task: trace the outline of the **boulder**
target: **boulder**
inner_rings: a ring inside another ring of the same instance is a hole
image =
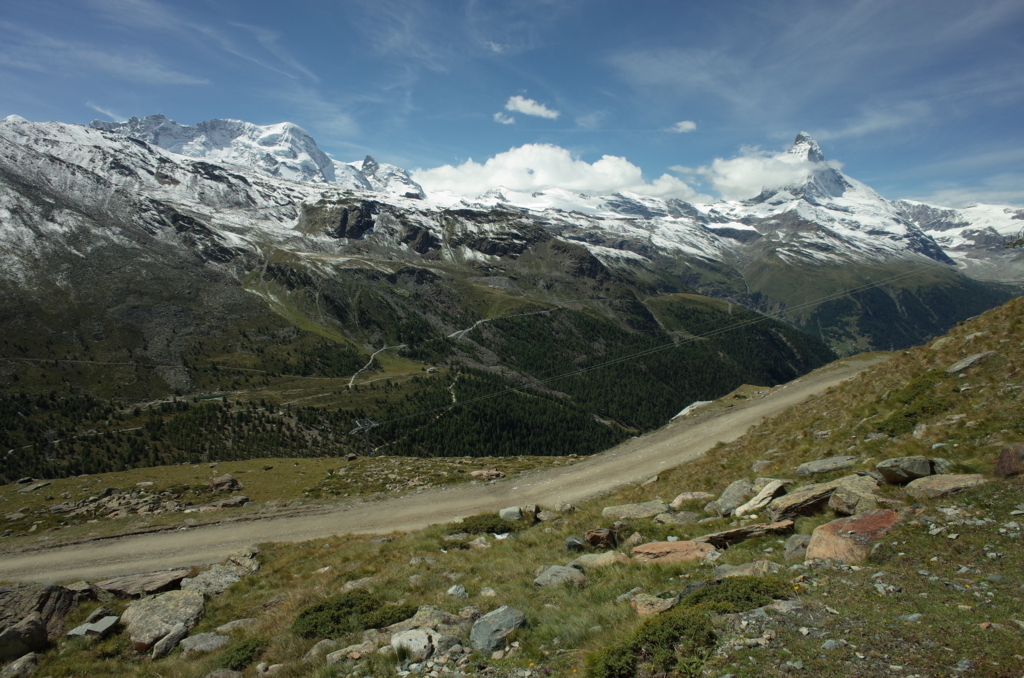
[[[794,518],[801,515],[809,515],[822,508],[837,488],[845,487],[868,493],[872,492],[877,486],[876,480],[869,476],[854,474],[824,483],[819,483],[803,486],[773,500],[767,507],[767,512],[770,518],[775,521]]]
[[[771,561],[763,560],[759,560],[735,566],[726,564],[717,566],[714,570],[714,577],[719,580],[726,578],[741,576],[763,576],[778,573],[782,568],[782,566]]]
[[[77,605],[76,595],[64,587],[26,583],[17,583],[0,586],[0,661],[8,661],[45,646],[47,640],[55,640],[62,635],[64,628],[64,619]],[[42,636],[41,645],[39,640],[40,628]]]
[[[635,531],[625,540],[624,545],[629,548],[638,546],[644,543],[644,538],[639,532]]]
[[[243,495],[236,495],[229,498],[219,500],[202,505],[199,507],[200,511],[207,509],[212,509],[235,508],[244,506],[249,500],[247,496]]]
[[[208,595],[219,595],[241,579],[236,571],[223,565],[215,564],[209,569],[200,573],[196,577],[182,579],[180,585],[182,590],[193,590]]]
[[[1009,445],[1003,447],[995,466],[994,475],[1000,478],[1011,477],[1022,473],[1022,457],[1024,457],[1024,443],[1018,443]]]
[[[327,647],[320,644],[327,641],[321,641],[314,646],[304,657],[304,661],[313,661],[321,656],[325,656],[327,664],[333,664],[347,659],[358,660],[377,651],[375,642],[369,640],[362,643],[348,646],[339,650],[329,652],[325,654],[321,652],[313,653],[319,647]],[[330,641],[336,647],[338,641]]]
[[[577,508],[576,506],[568,502],[564,501],[557,501],[553,507],[553,511],[559,514],[567,514],[575,512]]]
[[[878,509],[877,498],[874,494],[866,493],[850,487],[838,487],[829,498],[828,506],[841,515],[853,515]]]
[[[567,584],[581,585],[586,583],[586,575],[579,569],[572,567],[553,565],[548,567],[538,576],[533,581],[534,585],[542,588]]]
[[[782,480],[773,480],[767,484],[751,499],[733,511],[734,517],[741,517],[744,515],[753,513],[768,505],[775,497],[785,492],[785,486],[786,482]]]
[[[464,586],[459,584],[455,584],[447,589],[446,594],[458,598],[464,599],[469,598],[469,594]]]
[[[669,511],[669,506],[663,502],[655,500],[641,503],[612,506],[605,507],[602,511],[602,516],[607,517],[612,517],[617,519],[634,518],[649,518]]]
[[[204,596],[196,591],[170,591],[132,602],[123,613],[122,620],[126,626],[132,643],[137,651],[145,651],[170,632],[179,623],[184,624],[187,629],[193,628],[202,616],[204,609]]]
[[[244,485],[230,474],[223,475],[214,477],[209,480],[209,486],[212,491],[217,492],[237,492],[244,488]]]
[[[484,549],[491,548],[491,545],[488,541],[486,536],[481,536],[477,538],[468,542],[467,543],[467,547],[471,549]]]
[[[936,475],[914,480],[905,487],[906,494],[915,499],[921,499],[942,497],[988,482],[981,474],[948,474],[946,475]]]
[[[667,512],[658,514],[654,517],[654,521],[659,524],[676,525],[686,525],[696,522],[699,514],[692,512]]]
[[[168,634],[154,644],[151,658],[155,660],[170,654],[187,635],[188,631],[184,623],[177,623]]]
[[[257,618],[243,618],[230,621],[215,628],[215,631],[220,634],[229,634],[239,629],[247,627],[257,622]]]
[[[677,510],[684,504],[688,502],[701,500],[714,499],[714,495],[710,493],[698,491],[690,491],[688,492],[683,492],[676,496],[668,506],[673,510]]]
[[[90,600],[109,600],[113,597],[89,582],[83,580],[64,586],[74,594],[77,601]]]
[[[0,678],[27,678],[35,673],[38,663],[38,655],[34,652],[30,652],[22,656],[4,668],[0,673]]]
[[[98,582],[95,585],[100,589],[122,598],[138,597],[144,594],[152,594],[176,588],[179,584],[189,573],[189,569],[179,569],[118,577]]]
[[[434,651],[433,637],[436,633],[429,629],[417,628],[395,634],[391,639],[391,645],[397,650],[403,647],[412,661],[421,661],[427,659]]]
[[[309,662],[317,661],[327,656],[329,663],[334,663],[330,658],[332,654],[337,654],[337,659],[334,661],[340,661],[345,658],[340,652],[336,652],[341,644],[337,639],[324,639],[317,642],[303,657],[302,662]]]
[[[584,535],[584,539],[592,548],[605,549],[614,549],[617,545],[617,535],[611,530],[603,528],[599,528],[586,531]]]
[[[182,656],[199,652],[210,652],[218,649],[227,644],[230,639],[228,636],[220,635],[216,633],[210,632],[195,635],[182,640],[180,644],[182,648]]]
[[[225,563],[226,566],[236,571],[240,576],[244,576],[255,573],[260,569],[261,565],[256,557],[259,553],[258,547],[254,545],[250,545],[230,555]]]
[[[904,484],[916,479],[932,475],[932,465],[929,459],[922,455],[886,459],[878,463],[875,468],[880,473],[887,483],[894,484]]]
[[[733,482],[728,485],[717,500],[713,502],[715,511],[718,515],[727,516],[731,514],[735,509],[746,502],[755,492],[751,483],[745,479],[741,479]]]
[[[805,561],[806,550],[810,540],[810,535],[792,535],[785,541],[784,552],[784,559],[787,561]]]
[[[635,561],[642,563],[660,563],[702,560],[710,554],[714,553],[718,550],[710,544],[696,541],[678,541],[676,542],[653,542],[636,546],[631,552]]]
[[[523,513],[519,506],[514,507],[510,507],[499,510],[499,517],[508,521],[517,521],[522,519]]]
[[[974,366],[988,358],[998,355],[997,351],[987,351],[966,357],[954,363],[945,369],[948,374],[954,374]]]
[[[468,626],[468,621],[432,605],[424,605],[419,607],[415,615],[411,618],[382,629],[383,633],[391,635],[416,628],[429,628],[450,635],[461,635]]]
[[[580,552],[586,549],[587,543],[582,538],[575,536],[570,536],[565,539],[564,546],[565,550],[572,552]]]
[[[544,522],[555,520],[558,516],[557,514],[551,511],[545,510],[539,510],[535,515],[537,521]]]
[[[893,510],[882,509],[846,518],[838,519],[817,527],[813,532],[805,554],[807,559],[826,559],[851,564],[860,562],[866,559],[874,543],[882,538],[899,520],[899,513]]]
[[[826,473],[851,467],[858,462],[859,457],[853,456],[841,455],[807,462],[797,467],[796,474],[802,476],[822,473]]]
[[[115,615],[107,615],[94,620],[87,620],[87,622],[67,632],[67,637],[84,637],[91,636],[101,639],[105,638],[114,632],[119,621],[119,617]]]
[[[629,602],[632,609],[640,616],[646,616],[667,611],[676,605],[677,601],[676,597],[665,599],[646,594],[638,593],[633,596]]]
[[[46,625],[38,612],[30,612],[18,622],[7,627],[0,631],[0,662],[13,660],[31,652],[41,651],[46,648],[48,642]]]
[[[609,551],[599,554],[588,554],[578,557],[568,565],[581,567],[585,571],[617,564],[628,564],[632,562],[629,557],[623,553],[616,551]]]
[[[516,630],[526,625],[526,617],[521,611],[507,606],[503,606],[481,617],[474,623],[470,635],[470,641],[474,650],[484,653],[491,653],[503,647],[507,638]]]
[[[737,528],[701,536],[694,539],[694,542],[710,544],[719,549],[725,549],[732,545],[750,538],[758,537],[768,534],[784,534],[792,531],[794,526],[794,520],[784,520],[771,523],[761,523]]]

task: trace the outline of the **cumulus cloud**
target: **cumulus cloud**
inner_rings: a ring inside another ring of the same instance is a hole
[[[412,177],[428,191],[451,191],[460,195],[475,196],[494,188],[504,187],[513,190],[530,192],[558,188],[592,194],[607,194],[624,191],[656,197],[695,200],[707,199],[679,178],[665,174],[649,182],[644,179],[641,169],[623,157],[607,155],[592,163],[575,158],[567,149],[552,144],[527,144],[496,155],[481,164],[471,159],[457,166],[447,165],[430,169],[413,170]]]
[[[496,112],[493,116],[494,121],[501,124],[506,125],[514,124],[516,119],[501,112]]]
[[[561,115],[559,111],[550,109],[534,100],[518,95],[509,98],[505,106],[505,110],[548,119],[556,119]]]
[[[764,189],[772,189],[803,180],[814,170],[829,167],[839,168],[842,164],[834,162],[813,162],[800,155],[786,152],[773,153],[750,147],[743,147],[739,156],[730,159],[716,158],[711,164],[697,168],[696,172],[723,198],[729,200],[738,200],[751,198],[757,195]]]
[[[676,123],[671,127],[670,127],[668,131],[678,133],[688,133],[696,130],[698,125],[693,121],[685,120]]]

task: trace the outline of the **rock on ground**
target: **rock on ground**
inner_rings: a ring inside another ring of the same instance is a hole
[[[631,598],[629,602],[632,609],[640,616],[646,616],[667,611],[673,607],[677,602],[676,598],[665,599],[646,594],[638,593]]]
[[[208,570],[202,572],[195,577],[182,579],[181,584],[181,590],[192,590],[209,595],[219,595],[242,578],[234,570],[223,565],[215,564]]]
[[[10,661],[31,652],[40,651],[46,648],[48,642],[46,626],[38,612],[31,612],[17,623],[9,626],[0,631],[0,661]]]
[[[744,515],[753,513],[768,505],[775,497],[785,492],[785,486],[786,482],[782,480],[773,479],[751,499],[733,511],[734,517],[740,517]]]
[[[612,530],[601,528],[588,530],[584,535],[584,539],[592,548],[605,549],[615,548],[617,545],[617,536]]]
[[[825,473],[850,467],[857,463],[859,457],[846,455],[841,455],[823,459],[815,460],[799,465],[796,470],[796,474],[801,476],[821,473]]]
[[[810,540],[810,535],[792,535],[786,540],[784,548],[784,559],[787,561],[805,561],[806,549]]]
[[[817,527],[812,533],[806,552],[806,559],[827,559],[852,564],[864,561],[867,557],[873,544],[884,537],[887,532],[899,521],[899,513],[893,510],[883,509],[847,518],[838,519]]]
[[[741,576],[763,576],[778,573],[782,568],[782,566],[771,561],[763,560],[758,560],[752,562],[734,566],[726,564],[717,566],[714,570],[715,578],[720,580],[725,578]]]
[[[215,630],[216,632],[222,634],[228,634],[234,631],[251,625],[257,622],[257,618],[243,618],[228,622],[219,626]]]
[[[585,570],[599,568],[617,564],[628,564],[632,562],[629,557],[622,553],[617,551],[610,551],[600,554],[586,554],[577,558],[570,563],[570,566],[579,566]]]
[[[393,635],[391,639],[391,645],[397,650],[404,648],[412,661],[421,661],[429,657],[434,652],[434,637],[436,633],[430,629],[416,628]]]
[[[230,639],[230,637],[211,632],[205,633],[197,634],[181,641],[182,653],[183,656],[197,652],[209,652],[218,649],[226,644]]]
[[[916,479],[932,475],[932,466],[930,460],[922,455],[886,459],[878,463],[875,468],[880,473],[887,483],[894,484],[904,484]]]
[[[586,583],[586,576],[581,570],[571,567],[553,565],[546,568],[539,576],[534,579],[534,585],[542,588],[547,587],[556,586],[569,583],[580,585]]]
[[[702,560],[710,554],[718,550],[710,544],[696,541],[679,541],[677,542],[652,542],[634,547],[631,552],[635,561],[642,563],[656,563]]]
[[[522,510],[517,506],[513,507],[510,507],[499,510],[499,517],[508,521],[517,521],[523,518]]]
[[[26,678],[34,674],[37,668],[38,656],[35,652],[31,652],[22,656],[4,668],[0,673],[0,678]]]
[[[172,570],[119,577],[99,582],[95,585],[100,589],[122,598],[138,597],[144,594],[150,594],[162,592],[176,587],[189,573],[188,569]]]
[[[733,510],[744,503],[755,493],[752,483],[748,480],[744,479],[740,479],[732,482],[725,489],[717,500],[710,502],[704,507],[705,512],[715,515],[727,516],[731,514]]]
[[[65,617],[73,610],[77,603],[76,596],[69,590],[59,586],[19,583],[0,586],[0,661],[9,661],[31,652],[44,649],[49,640],[54,640],[62,635]]]
[[[209,484],[210,489],[216,492],[235,492],[244,488],[244,485],[230,474],[223,475],[214,477],[210,479]]]
[[[946,372],[950,374],[954,374],[974,366],[984,360],[999,354],[995,351],[987,351],[981,353],[975,354],[962,359],[958,361],[946,368]]]
[[[153,647],[151,658],[158,659],[167,655],[176,648],[181,641],[187,636],[188,630],[184,623],[178,623],[172,628],[170,632],[158,641]]]
[[[1000,478],[1011,477],[1022,473],[1022,458],[1024,458],[1024,443],[1016,443],[1003,447],[995,466],[994,475]]]
[[[853,515],[878,509],[877,498],[874,494],[862,492],[850,487],[839,487],[831,494],[827,505],[840,515]]]
[[[374,653],[377,649],[376,644],[372,641],[365,641],[362,643],[348,646],[339,650],[333,651],[326,654],[325,659],[328,664],[333,664],[347,659],[358,660],[367,655]],[[311,661],[322,656],[322,652],[314,654],[314,650],[326,641],[321,641],[310,650],[304,658],[304,661]],[[337,641],[329,641],[336,647],[338,643]]]
[[[740,527],[697,537],[692,541],[710,544],[716,548],[723,549],[750,538],[763,536],[767,534],[784,534],[792,531],[794,527],[794,520],[784,520],[771,523],[763,523]]]
[[[527,621],[525,615],[519,610],[507,606],[503,606],[479,618],[473,625],[470,636],[470,641],[474,650],[485,653],[491,653],[503,647],[506,639],[517,629],[524,627]]]
[[[143,598],[130,604],[122,615],[122,620],[126,626],[131,640],[137,651],[144,651],[168,634],[178,623],[182,623],[189,629],[193,628],[202,616],[204,609],[204,596],[196,591],[171,591],[154,596]]]
[[[987,482],[981,474],[949,474],[947,475],[938,475],[920,478],[909,483],[905,489],[906,494],[915,499],[935,498],[949,495]]]
[[[613,517],[617,519],[634,518],[649,518],[669,511],[669,506],[663,502],[655,500],[641,503],[612,506],[605,507],[602,511],[602,516],[607,517]]]
[[[668,512],[659,514],[654,517],[654,521],[659,524],[676,525],[685,525],[693,523],[699,518],[698,514],[694,512]]]
[[[698,491],[690,491],[686,492],[683,492],[676,496],[669,505],[672,510],[677,510],[684,504],[691,501],[714,499],[714,495],[706,492]]]
[[[824,483],[818,483],[799,487],[785,495],[776,498],[767,506],[767,514],[775,521],[790,519],[815,512],[827,502],[835,490],[840,487],[845,487],[866,493],[872,493],[877,487],[877,481],[869,476],[863,476],[854,474]]]

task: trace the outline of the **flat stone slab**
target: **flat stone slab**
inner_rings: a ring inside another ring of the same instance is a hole
[[[602,516],[607,517],[612,517],[617,519],[636,518],[650,518],[662,513],[668,513],[670,508],[668,504],[660,501],[650,501],[641,503],[621,505],[605,507],[602,511]]]
[[[652,542],[634,547],[631,552],[635,561],[642,563],[654,563],[677,562],[697,560],[702,560],[710,554],[718,550],[709,543],[694,541],[685,541],[665,542]]]
[[[862,492],[849,487],[838,487],[829,498],[828,506],[841,515],[854,515],[878,509],[877,497],[873,494]]]
[[[238,573],[232,569],[223,565],[215,564],[208,570],[199,573],[196,577],[182,579],[180,585],[182,590],[194,590],[209,595],[219,595],[241,579]]]
[[[954,374],[974,366],[988,358],[998,355],[997,351],[987,351],[981,353],[975,354],[962,359],[958,361],[946,368],[946,373]]]
[[[750,525],[701,536],[694,539],[694,542],[710,544],[716,548],[723,549],[751,538],[758,537],[768,534],[785,534],[793,531],[794,521],[789,519],[771,523],[763,523]]]
[[[768,483],[751,499],[733,511],[733,516],[738,517],[753,513],[768,505],[777,496],[785,492],[786,481],[774,479]]]
[[[196,652],[209,652],[218,649],[226,644],[231,639],[227,636],[211,632],[199,634],[186,638],[180,642],[183,656]]]
[[[534,585],[542,588],[570,583],[579,585],[586,582],[586,576],[581,570],[571,567],[553,565],[548,567],[537,577],[533,581]]]
[[[204,609],[204,595],[196,591],[171,591],[132,602],[123,613],[122,620],[126,626],[131,640],[137,651],[144,651],[172,631],[175,625],[182,623],[189,629],[193,628],[202,616]]]
[[[105,616],[94,622],[83,624],[73,629],[66,634],[70,637],[81,636],[95,636],[101,639],[105,638],[115,630],[119,620],[119,616]]]
[[[900,519],[898,511],[883,509],[833,521],[817,527],[812,533],[806,552],[806,559],[826,559],[851,564],[865,561],[874,543],[881,539]]]
[[[981,474],[948,474],[946,475],[936,475],[918,479],[911,482],[905,487],[906,494],[915,499],[921,499],[942,497],[988,482]]]
[[[767,513],[772,520],[777,521],[796,518],[798,516],[811,514],[823,507],[837,488],[844,487],[868,493],[873,492],[877,487],[877,482],[869,476],[851,475],[824,483],[818,483],[799,487],[785,495],[776,498],[767,506]]]
[[[609,552],[598,554],[586,554],[575,559],[569,564],[581,566],[585,571],[591,569],[605,567],[618,564],[629,564],[633,561],[623,553],[616,551],[607,551]]]
[[[697,521],[699,514],[692,512],[668,512],[659,514],[654,517],[654,522],[661,524],[674,525],[685,525],[693,523]]]
[[[188,576],[190,571],[186,569],[173,570],[125,576],[102,581],[96,583],[97,588],[107,591],[119,597],[125,598],[136,597],[146,594],[158,593],[176,587],[182,579]]]
[[[859,457],[845,455],[841,455],[807,462],[797,467],[795,474],[803,476],[830,472],[851,467],[858,462]]]

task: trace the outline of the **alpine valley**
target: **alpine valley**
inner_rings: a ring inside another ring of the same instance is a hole
[[[34,123],[12,116],[0,121],[0,422],[4,477],[53,477],[149,465],[276,456],[330,456],[355,452],[423,456],[587,455],[660,425],[692,402],[717,398],[744,384],[775,386],[847,353],[912,347],[1020,293],[1024,255],[1001,244],[1024,227],[1024,210],[982,205],[957,210],[886,198],[826,163],[818,144],[801,132],[789,153],[807,170],[801,180],[746,200],[700,204],[628,194],[593,196],[555,189],[529,194],[498,188],[477,197],[425,191],[404,169],[371,159],[346,164],[330,159],[301,127],[215,120],[187,127],[157,115],[121,123]]]

